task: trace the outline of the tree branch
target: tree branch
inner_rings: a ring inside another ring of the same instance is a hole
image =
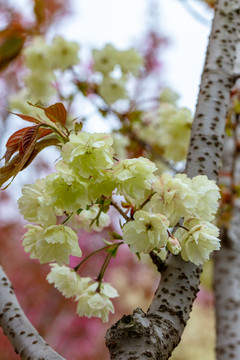
[[[179,342],[190,313],[198,288],[201,269],[190,262],[183,261],[180,256],[171,255],[166,262],[166,268],[161,275],[161,281],[147,314],[137,308],[132,315],[125,316],[108,330],[106,337],[106,343],[110,351],[111,359],[124,360],[137,359],[146,360],[167,360]],[[200,174],[206,174],[208,178],[216,180],[220,166],[220,161],[223,145],[225,122],[225,118],[229,102],[229,91],[233,84],[233,69],[235,58],[235,54],[238,37],[236,30],[239,26],[240,2],[236,0],[219,0],[216,7],[201,83],[192,131],[187,164],[187,174],[190,178]]]
[[[21,308],[19,303],[14,293],[12,285],[0,264],[0,325],[12,344],[16,352],[19,353],[23,360],[64,360],[64,358],[54,351],[44,340],[29,321]]]
[[[239,274],[240,264],[240,229],[239,225],[240,213],[240,199],[235,197],[234,189],[234,185],[240,183],[240,156],[238,142],[240,127],[237,120],[235,124],[235,130],[233,137],[227,136],[225,140],[223,161],[222,174],[220,181],[228,190],[231,195],[230,203],[228,203],[231,219],[229,225],[221,228],[221,243],[222,241],[221,251],[216,253],[214,259],[215,268],[214,275],[215,279],[214,283],[215,293],[216,315],[216,324],[217,338],[216,351],[218,360],[223,360],[233,358],[240,359],[240,334],[239,330],[240,326],[240,278]],[[231,175],[224,178],[224,174],[231,174]]]

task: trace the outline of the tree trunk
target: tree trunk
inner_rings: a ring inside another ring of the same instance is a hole
[[[164,269],[161,273],[161,280],[152,302],[146,314],[140,309],[136,309],[132,315],[124,316],[107,331],[106,342],[112,359],[123,360],[151,359],[156,360],[164,360],[169,358],[172,352],[179,342],[190,313],[198,288],[201,269],[190,262],[183,261],[180,256],[171,255],[167,261]],[[234,82],[233,71],[238,35],[240,8],[240,0],[219,0],[217,3],[201,83],[192,131],[187,163],[187,175],[191,177],[201,174],[207,175],[209,179],[217,180],[223,144],[226,112],[229,104],[229,92]]]
[[[20,355],[23,360],[64,360],[64,358],[62,357],[51,348],[37,332],[36,330],[26,317],[17,300],[10,282],[1,265],[0,266],[0,325],[12,344],[16,352]]]
[[[221,233],[222,246],[220,252],[216,253],[214,258],[215,262],[215,280],[214,284],[215,290],[216,318],[216,324],[217,338],[216,351],[218,360],[233,359],[240,359],[240,276],[239,272],[240,266],[240,229],[239,225],[240,217],[240,199],[235,196],[234,185],[240,183],[240,157],[238,144],[240,132],[238,117],[237,115],[234,125],[235,130],[232,137],[227,136],[225,141],[223,161],[222,174],[220,181],[227,190],[229,196],[227,204],[229,208],[228,218],[230,218],[230,222],[225,224],[222,228]]]

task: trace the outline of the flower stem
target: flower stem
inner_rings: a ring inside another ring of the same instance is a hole
[[[119,206],[112,198],[111,203],[111,205],[117,209],[118,211],[124,218],[127,222],[131,220]]]
[[[77,272],[81,265],[92,256],[101,251],[113,246],[119,246],[124,243],[121,240],[121,242],[113,244],[107,245],[103,246],[105,247],[100,248],[95,251],[91,253],[87,256],[75,267],[74,266],[74,271]]]

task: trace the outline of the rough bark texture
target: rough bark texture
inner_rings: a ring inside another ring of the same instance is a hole
[[[166,267],[161,273],[161,281],[157,290],[150,308],[146,314],[140,309],[136,309],[132,315],[125,316],[109,329],[106,336],[106,343],[110,351],[111,359],[124,360],[150,359],[157,360],[167,360],[179,342],[198,290],[201,268],[189,262],[185,262],[179,257],[170,256],[166,263]],[[233,69],[235,58],[235,47],[238,40],[237,30],[239,26],[240,0],[219,0],[216,7],[201,84],[191,138],[187,164],[187,175],[191,177],[201,174],[206,174],[208,178],[216,180],[220,166],[220,161],[224,138],[225,117],[229,102],[229,91],[233,84]]]
[[[11,342],[16,352],[20,354],[21,358],[24,360],[64,360],[64,358],[62,357],[51,348],[37,332],[36,330],[26,317],[17,300],[10,282],[0,264],[0,324],[5,334]]]
[[[239,223],[240,217],[240,204],[235,206],[235,208],[231,223],[231,231],[228,232],[224,232],[221,238],[222,242],[222,247],[220,252],[216,253],[215,260],[215,294],[217,333],[217,337],[216,352],[218,360],[235,359],[240,359],[240,276],[240,243],[239,245],[240,231]]]
[[[240,267],[240,229],[239,225],[240,217],[240,199],[236,198],[232,205],[232,215],[230,223],[228,227],[223,227],[221,233],[221,243],[222,241],[221,251],[215,254],[215,280],[214,282],[215,292],[217,341],[216,350],[218,360],[233,359],[240,359],[240,275],[239,271]],[[236,127],[234,137],[226,137],[224,148],[223,165],[221,173],[220,182],[228,188],[230,194],[232,190],[232,184],[240,184],[240,156],[237,144],[240,135],[239,123]],[[227,174],[232,174],[232,178]]]

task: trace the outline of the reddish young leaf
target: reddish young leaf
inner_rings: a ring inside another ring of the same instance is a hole
[[[22,170],[26,168],[32,162],[39,152],[43,150],[45,148],[49,146],[56,145],[60,142],[59,141],[57,138],[52,138],[50,139],[44,139],[36,143],[35,147],[27,161],[23,167]]]
[[[4,159],[5,157],[5,163],[8,163],[12,155],[17,151],[22,155],[31,140],[31,138],[35,131],[37,127],[40,127],[37,125],[34,126],[26,127],[22,129],[18,130],[18,131],[11,135],[7,142],[6,147],[7,149],[3,157]],[[38,137],[39,139],[44,137],[49,134],[52,133],[52,129],[47,129],[39,128],[38,133]]]
[[[35,137],[36,131],[38,127],[37,125],[30,127],[23,135],[19,144],[19,154],[22,155],[27,151],[29,145],[34,137]]]
[[[45,19],[45,11],[44,2],[41,0],[34,0],[34,13],[35,13],[38,24],[40,24],[44,23]]]
[[[6,144],[6,147],[7,149],[3,158],[5,158],[5,162],[8,163],[9,160],[14,153],[19,149],[19,145],[21,141],[22,138],[26,132],[27,131],[33,127],[26,127],[24,128],[19,130],[12,134],[8,140]]]
[[[41,122],[41,120],[40,120],[28,115],[24,115],[17,113],[16,113],[9,111],[9,113],[19,116],[20,118],[26,121],[31,122],[38,124],[42,123]]]
[[[19,154],[15,155],[13,159],[6,165],[1,168],[0,169],[0,187],[7,181],[11,178],[13,178],[12,179],[8,185],[3,189],[5,189],[9,186],[19,172],[26,168],[34,159],[40,151],[49,146],[53,145],[57,145],[60,141],[56,138],[46,139],[41,140],[37,143],[38,137],[37,135],[35,138],[32,138],[32,143],[30,143],[28,148],[27,149],[27,150],[23,156]]]
[[[4,69],[8,64],[18,56],[24,44],[26,36],[21,28],[9,28],[1,31],[0,32],[0,70]]]
[[[19,162],[20,155],[18,154],[6,165],[1,168],[0,169],[0,186],[1,186],[7,181],[14,175],[15,167],[15,163]],[[9,184],[3,189],[5,189],[11,184]]]
[[[40,105],[34,104],[36,105],[34,105],[29,102],[30,105],[37,107],[43,110],[44,110],[45,114],[52,122],[56,123],[60,123],[63,125],[65,125],[67,117],[67,112],[63,104],[61,103],[56,103],[46,108]]]
[[[19,154],[22,155],[27,149],[32,140],[32,139],[35,135],[35,132],[38,127],[38,138],[38,139],[43,137],[53,132],[52,131],[51,129],[43,129],[39,128],[40,127],[36,125],[29,128],[23,135],[19,145]]]
[[[0,169],[0,186],[6,181],[10,178],[13,177],[12,182],[14,178],[15,178],[19,171],[21,171],[28,160],[32,152],[33,151],[38,138],[38,127],[35,127],[35,129],[31,136],[31,139],[23,154],[21,155],[20,153],[15,156],[8,164]],[[8,186],[10,185],[9,183]]]
[[[61,103],[55,103],[55,104],[50,106],[46,108],[44,108],[44,111],[46,115],[51,121],[55,122],[59,122],[64,125],[65,125],[67,117],[67,112],[63,104]]]

